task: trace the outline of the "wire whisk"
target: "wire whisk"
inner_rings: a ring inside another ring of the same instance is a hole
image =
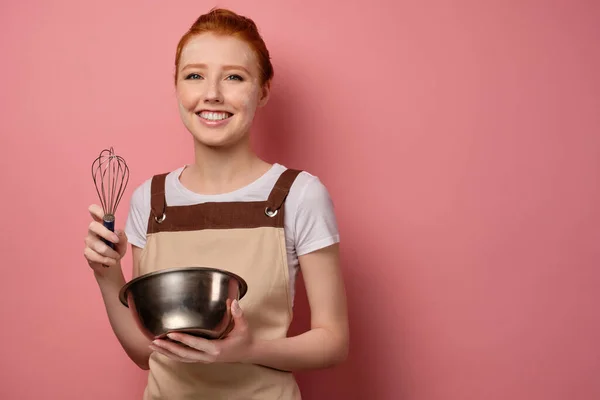
[[[116,211],[127,186],[129,179],[129,169],[125,160],[121,157],[115,154],[112,146],[110,149],[104,149],[92,164],[92,175],[96,189],[104,214],[103,221],[103,225],[114,233]],[[114,249],[114,244],[104,239],[101,239],[108,245]]]

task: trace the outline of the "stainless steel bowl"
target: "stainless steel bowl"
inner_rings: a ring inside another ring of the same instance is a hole
[[[131,310],[140,329],[149,339],[164,338],[169,332],[182,332],[209,339],[217,339],[226,335],[232,328],[231,304],[234,299],[240,299],[247,293],[247,284],[241,277],[230,272],[213,268],[199,267],[183,267],[157,271],[140,276],[130,281],[121,288],[119,295],[120,301]]]

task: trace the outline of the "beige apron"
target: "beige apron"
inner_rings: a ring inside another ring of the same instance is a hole
[[[288,169],[282,173],[266,201],[246,202],[215,202],[184,206],[169,206],[165,200],[165,174],[154,176],[151,185],[151,209],[147,234],[147,242],[140,259],[140,275],[163,269],[190,266],[205,266],[228,270],[242,277],[248,283],[248,293],[239,301],[251,333],[255,339],[267,340],[286,337],[292,317],[292,303],[289,287],[289,277],[284,230],[285,199],[293,182],[300,171]],[[302,396],[292,373],[256,365],[235,363],[196,364],[176,362],[154,351],[149,360],[150,369],[144,400],[224,399],[297,400]]]

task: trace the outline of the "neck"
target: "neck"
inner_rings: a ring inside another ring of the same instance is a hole
[[[205,194],[216,194],[229,192],[247,185],[265,173],[271,165],[260,159],[252,150],[248,136],[234,146],[217,148],[209,147],[197,142],[195,144],[195,162],[187,168],[181,176],[182,183],[190,190]]]

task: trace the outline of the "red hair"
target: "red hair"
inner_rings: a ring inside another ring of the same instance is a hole
[[[187,43],[193,36],[205,33],[212,33],[236,37],[246,42],[254,51],[257,57],[261,76],[261,85],[269,82],[273,77],[274,73],[268,50],[261,36],[255,23],[250,19],[226,9],[215,8],[208,13],[200,16],[183,36],[180,40],[177,47],[175,62],[176,71],[175,74],[175,81],[177,83],[180,58],[182,50]]]

